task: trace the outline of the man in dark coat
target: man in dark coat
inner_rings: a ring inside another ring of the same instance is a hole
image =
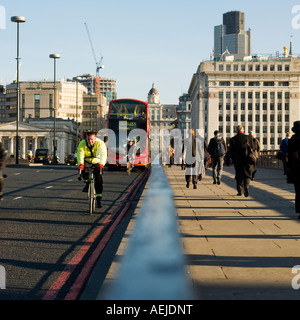
[[[213,184],[220,184],[221,180],[222,173],[223,171],[224,157],[227,152],[227,147],[225,142],[217,129],[214,133],[214,138],[211,139],[208,146],[208,151],[211,156],[212,161],[213,179]]]
[[[236,195],[241,196],[244,188],[244,194],[247,198],[249,194],[249,187],[253,174],[255,170],[255,163],[251,163],[247,157],[247,144],[254,150],[254,145],[252,137],[244,134],[244,130],[242,126],[238,126],[236,135],[230,139],[230,155],[234,165],[235,169],[236,176],[235,177],[238,194]]]
[[[296,213],[300,213],[300,121],[296,121],[295,123],[294,121],[294,126],[291,130],[295,133],[289,141],[288,144],[288,182],[294,184],[296,196],[295,199],[295,207]],[[298,217],[300,220],[300,215]]]
[[[186,148],[185,152],[186,166],[185,179],[186,177],[186,187],[189,188],[189,186],[191,179],[195,190],[196,188],[197,190],[197,186],[196,165],[196,161],[197,145],[194,129],[191,129],[188,136],[185,140],[184,143],[184,147]]]

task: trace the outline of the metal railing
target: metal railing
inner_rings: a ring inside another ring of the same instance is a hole
[[[258,159],[257,164],[258,167],[265,168],[274,169],[283,170],[283,166],[282,161],[276,158],[276,155],[278,151],[262,151]]]
[[[182,251],[182,245],[180,239],[176,216],[176,211],[173,196],[173,192],[170,186],[166,175],[161,165],[153,165],[148,189],[140,210],[132,236],[120,266],[119,272],[115,283],[107,293],[105,298],[109,300],[188,300],[193,299],[191,285],[185,270],[185,260]]]

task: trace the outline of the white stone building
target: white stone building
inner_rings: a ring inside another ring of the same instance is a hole
[[[36,149],[42,148],[49,149],[53,154],[53,118],[45,118],[43,119],[34,119],[28,120],[30,123],[20,122],[19,125],[19,155],[20,159],[27,159],[28,152],[32,151],[34,155]],[[77,147],[76,130],[76,126],[75,122],[70,120],[56,119],[56,129],[57,151],[56,153],[60,160],[60,162],[64,162],[65,156],[74,153]],[[8,122],[10,123],[0,124],[0,140],[4,145],[8,152],[9,157],[16,155],[16,122]]]

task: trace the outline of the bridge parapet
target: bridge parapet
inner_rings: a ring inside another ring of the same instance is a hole
[[[185,262],[181,244],[177,222],[176,210],[173,198],[173,193],[166,175],[161,165],[153,165],[149,186],[145,198],[138,215],[131,239],[121,264],[117,279],[115,283],[107,295],[107,299],[112,300],[188,300],[193,299],[191,285],[187,276],[185,268]]]
[[[278,151],[262,151],[260,154],[257,164],[258,167],[269,169],[274,169],[283,170],[283,166],[282,161],[276,158],[276,155]]]

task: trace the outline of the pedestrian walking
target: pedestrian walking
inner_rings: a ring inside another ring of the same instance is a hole
[[[181,164],[181,170],[185,170],[186,169],[185,156],[184,142],[184,138],[182,141],[182,149]]]
[[[295,192],[295,209],[296,213],[300,214],[300,121],[295,121],[292,130],[295,134],[291,137],[288,143],[288,183],[292,183],[294,184]],[[300,220],[300,215],[298,217]]]
[[[188,189],[191,181],[192,181],[194,190],[195,189],[197,189],[197,183],[199,174],[203,171],[204,162],[203,155],[201,152],[201,143],[200,139],[195,137],[195,133],[194,129],[191,129],[189,133],[190,133],[187,137],[184,142],[184,151],[186,166],[185,176],[186,180],[186,186]]]
[[[286,176],[288,173],[288,166],[287,162],[288,158],[288,143],[292,136],[291,132],[287,132],[286,135],[285,139],[282,140],[280,146],[280,150],[282,153],[282,158],[284,173]]]
[[[135,153],[133,149],[134,149],[134,141],[130,140],[130,142],[129,140],[126,147],[127,155],[127,172],[129,176],[132,170],[134,166],[134,159]]]
[[[173,164],[174,166],[174,157],[175,153],[174,149],[170,143],[169,148],[170,158],[170,162],[169,166],[170,168]]]
[[[241,196],[244,189],[245,198],[249,196],[249,189],[251,178],[252,180],[253,173],[255,169],[255,165],[252,160],[249,159],[248,155],[249,155],[248,151],[249,147],[254,151],[254,145],[252,137],[244,134],[244,130],[243,126],[239,125],[237,129],[236,135],[230,139],[230,155],[234,165],[235,170],[236,188],[237,186],[238,196]]]
[[[214,133],[214,138],[211,139],[208,146],[208,151],[210,155],[212,160],[213,180],[213,184],[218,184],[218,186],[221,182],[221,178],[223,170],[224,160],[225,155],[227,151],[227,147],[225,142],[223,138],[221,137],[220,132],[216,130]]]
[[[260,144],[258,139],[256,138],[255,133],[256,132],[252,131],[250,133],[251,138],[252,136],[254,147],[254,151],[257,159],[258,159],[260,152]],[[254,180],[254,177],[256,173],[257,169],[257,165],[256,160],[254,164],[253,163],[254,168],[253,171],[254,169],[252,176],[252,180]]]
[[[199,171],[198,180],[200,181],[204,178],[206,174],[206,170],[208,169],[209,165],[210,156],[208,150],[208,145],[206,140],[204,138],[203,142],[204,146],[202,147],[204,148],[203,153],[203,158],[204,156],[203,163],[203,168],[201,172],[201,165],[199,165]],[[200,151],[201,153],[201,150]]]

